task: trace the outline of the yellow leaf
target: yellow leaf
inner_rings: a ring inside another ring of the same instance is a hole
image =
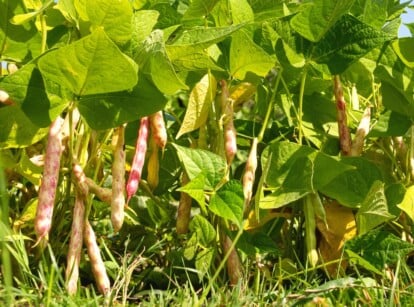
[[[184,134],[195,130],[199,128],[206,122],[208,115],[210,106],[215,97],[216,93],[217,82],[214,77],[214,76],[210,74],[206,74],[195,86],[192,90],[190,94],[189,101],[184,119],[182,123],[179,131],[176,137],[177,138]]]
[[[352,209],[345,207],[334,201],[325,204],[326,220],[326,224],[321,220],[317,220],[317,227],[321,234],[321,238],[319,242],[319,251],[324,263],[340,259],[342,258],[342,250],[345,242],[355,237],[357,233],[356,222]],[[338,268],[339,269],[345,270],[347,265],[346,261],[341,260],[339,266],[336,262],[325,267],[330,276],[336,276]]]
[[[398,207],[403,211],[414,221],[414,186],[410,186],[406,191],[403,199],[401,203],[396,206]]]
[[[292,213],[290,211],[286,210],[285,209],[282,213],[280,210],[260,210],[259,213],[260,217],[258,218],[256,215],[256,210],[251,210],[249,214],[248,218],[244,225],[244,230],[250,231],[255,230],[261,227],[271,220],[275,218],[280,217],[288,219],[292,217]]]
[[[253,96],[256,91],[256,86],[248,82],[243,82],[241,83],[231,87],[230,90],[230,97],[233,101],[233,105],[234,107],[245,102]]]

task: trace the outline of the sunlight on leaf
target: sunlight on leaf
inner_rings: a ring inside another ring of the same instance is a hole
[[[407,188],[405,193],[404,198],[401,203],[396,206],[401,209],[403,211],[410,217],[413,222],[414,220],[414,186],[411,186]]]

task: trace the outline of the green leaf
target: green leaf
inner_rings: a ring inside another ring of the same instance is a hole
[[[227,219],[240,227],[242,226],[244,204],[244,200],[243,189],[239,181],[235,180],[230,180],[217,191],[213,194],[210,200],[209,208],[212,212],[221,217]]]
[[[181,33],[173,38],[168,40],[168,47],[171,51],[174,48],[188,48],[192,46],[204,49],[210,46],[223,40],[228,37],[232,34],[240,29],[244,26],[242,23],[238,25],[233,25],[225,27],[211,27],[207,28],[203,27],[194,27],[185,30]]]
[[[102,130],[116,127],[124,123],[133,121],[144,116],[150,115],[163,108],[167,100],[166,98],[151,81],[148,80],[146,76],[140,73],[138,83],[131,91],[126,91],[110,93],[98,95],[92,95],[82,96],[78,102],[79,111],[85,119],[90,127],[97,130]]]
[[[237,248],[241,250],[246,254],[250,256],[254,256],[258,254],[272,253],[272,255],[276,255],[280,254],[280,251],[275,243],[270,236],[263,232],[259,231],[254,233],[244,232],[237,243]]]
[[[406,255],[414,250],[414,245],[402,240],[389,232],[376,229],[378,230],[373,230],[363,235],[346,242],[345,249],[346,251],[348,249],[362,256],[367,261],[376,267],[377,269],[381,270],[385,269],[385,265],[390,266],[395,265],[399,260],[404,259]]]
[[[39,127],[47,127],[69,104],[69,99],[66,98],[68,94],[57,84],[43,79],[39,71],[34,64],[27,64],[14,73],[5,77],[0,83],[0,88],[8,93],[11,99],[17,104],[30,120],[34,124]]]
[[[313,42],[319,41],[332,26],[350,9],[354,2],[354,0],[343,0],[339,1],[323,0],[316,0],[303,5],[303,9],[291,19],[291,25],[294,30],[307,39]]]
[[[154,30],[151,34],[143,43],[143,45],[135,52],[134,58],[139,65],[141,69],[145,74],[149,75],[153,82],[163,93],[171,95],[182,89],[188,89],[188,86],[179,79],[167,54],[165,48],[163,33],[161,30]]]
[[[350,65],[373,49],[381,46],[386,42],[394,38],[394,37],[384,32],[375,29],[367,25],[350,15],[344,15],[326,34],[315,46],[312,55],[312,59],[318,63],[323,63],[328,65],[329,69],[332,74],[339,74],[345,71]]]
[[[214,28],[196,27],[186,30],[170,39],[165,47],[169,58],[176,68],[180,70],[204,70],[209,69],[218,70],[224,70],[213,62],[206,49],[214,44],[223,40],[239,29],[240,29],[242,25],[233,25],[228,27],[216,27]]]
[[[404,64],[411,68],[414,68],[414,56],[412,51],[414,50],[414,38],[400,38],[402,39],[395,40],[392,44],[394,50]]]
[[[265,52],[260,46],[256,45],[247,31],[239,31],[233,34],[230,50],[230,71],[233,77],[241,80],[245,79],[247,73],[253,73],[259,76],[264,77],[275,64],[275,59]]]
[[[21,1],[11,0],[0,1],[0,60],[9,59],[20,62],[28,57],[33,58],[40,54],[41,36],[32,21],[24,25],[13,25],[10,21],[13,16],[26,13],[23,5]]]
[[[320,189],[321,192],[331,198],[335,199],[344,206],[354,208],[360,205],[365,199],[368,194],[371,187],[376,180],[382,181],[382,176],[380,171],[375,164],[361,157],[343,157],[341,162],[355,167],[341,174]]]
[[[217,82],[212,74],[206,74],[195,86],[191,91],[188,104],[184,118],[179,131],[177,135],[177,138],[184,134],[195,130],[201,127],[206,122],[210,109],[211,105],[215,98],[216,92]]]
[[[413,70],[405,65],[398,57],[392,48],[388,47],[378,55],[374,54],[372,57],[372,61],[380,61],[375,71],[375,75],[381,82],[381,92],[383,99],[384,106],[388,109],[410,117],[410,119],[414,119],[414,75]]]
[[[18,173],[25,177],[27,179],[32,183],[37,186],[39,186],[41,181],[43,170],[43,168],[34,164],[29,158],[25,150],[23,152],[16,169]]]
[[[213,9],[219,0],[193,0],[184,14],[183,19],[183,20],[194,19],[194,18],[207,16]]]
[[[232,17],[233,24],[239,24],[251,22],[254,20],[254,16],[253,11],[249,4],[247,0],[230,0],[229,3],[230,8]]]
[[[401,204],[405,196],[406,192],[406,187],[401,183],[393,183],[386,187],[385,193],[387,200],[389,211],[392,215],[397,216],[399,216],[401,212],[401,209],[397,207],[399,206],[397,205]]]
[[[55,6],[53,8],[59,10],[66,20],[67,20],[73,24],[78,26],[78,14],[77,14],[73,0],[59,0]]]
[[[387,200],[384,191],[384,183],[380,181],[375,181],[369,191],[356,215],[356,220],[359,234],[363,234],[367,232],[381,224],[395,217],[389,213],[387,205]]]
[[[217,184],[222,180],[225,174],[226,167],[226,163],[224,159],[220,156],[209,151],[200,149],[193,149],[173,144],[190,180],[192,180],[196,177],[202,172],[205,176],[206,180],[206,184],[205,189],[214,189]]]
[[[210,247],[205,249],[204,249],[198,253],[197,253],[195,261],[195,267],[197,271],[199,278],[202,279],[209,270],[211,264],[214,258],[215,251],[216,250]]]
[[[348,249],[346,249],[345,252],[346,253],[348,257],[347,257],[350,262],[351,263],[355,264],[369,271],[379,275],[383,275],[381,271],[380,271],[374,266],[366,260],[357,254],[352,251]]]
[[[94,33],[74,43],[56,50],[49,52],[38,61],[38,65],[41,72],[44,77],[66,87],[78,96],[114,92],[133,88],[137,84],[138,68],[134,62],[119,50],[117,46],[113,43],[100,27]]]
[[[38,11],[34,11],[36,12],[32,12],[23,14],[18,14],[14,16],[13,17],[10,21],[12,24],[17,25],[21,25],[33,19],[38,16],[40,12]]]
[[[401,203],[396,206],[401,209],[403,211],[410,217],[413,222],[414,220],[414,186],[411,186],[407,188],[403,199]]]
[[[265,182],[274,192],[261,200],[260,207],[264,209],[277,208],[287,204],[302,197],[308,193],[317,191],[327,185],[338,176],[351,169],[351,167],[323,153],[317,151],[307,146],[301,146],[297,144],[288,142],[274,142],[266,148],[262,156],[262,165],[266,165],[268,156],[272,154],[268,173]]]
[[[132,18],[132,8],[128,0],[119,0],[115,1],[111,0],[89,0],[86,6],[86,10],[88,17],[88,19],[91,23],[93,31],[98,28],[103,28],[108,37],[118,44],[123,44],[131,39],[131,34],[132,26],[131,22]]]
[[[191,221],[189,227],[191,232],[196,233],[197,241],[200,245],[206,248],[211,247],[211,243],[216,239],[216,233],[215,229],[212,225],[207,219],[200,215],[195,215],[193,219]]]
[[[190,196],[197,201],[201,208],[205,209],[205,194],[204,190],[205,184],[205,177],[204,173],[200,173],[199,175],[194,178],[184,186],[176,190],[187,193]]]
[[[31,121],[18,106],[10,106],[6,107],[0,108],[0,148],[13,148],[26,147],[39,141],[48,133],[48,128],[40,128],[33,124]]]
[[[390,111],[386,111],[385,113],[381,114],[377,121],[371,129],[367,137],[377,137],[398,136],[405,135],[408,130],[412,125],[412,121],[405,115]]]
[[[159,12],[154,10],[141,10],[135,12],[133,16],[132,27],[132,40],[136,45],[140,43],[146,39],[151,33],[153,28],[157,22],[159,16]]]

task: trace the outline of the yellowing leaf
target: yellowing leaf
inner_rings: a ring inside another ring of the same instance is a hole
[[[195,86],[191,92],[185,116],[179,131],[177,135],[177,138],[184,134],[195,130],[202,126],[206,122],[209,111],[210,106],[215,96],[216,92],[217,83],[213,75],[207,73]]]
[[[403,211],[414,221],[414,186],[411,186],[408,188],[407,189],[402,202],[398,205],[396,206],[398,207]]]
[[[287,210],[283,211],[277,210],[260,210],[259,213],[259,219],[257,216],[255,210],[251,210],[248,217],[247,221],[245,222],[243,226],[244,230],[248,230],[249,231],[257,229],[261,227],[271,220],[278,217],[284,218],[288,219],[292,217],[292,213],[291,212]]]
[[[319,249],[321,257],[324,263],[326,263],[342,258],[342,249],[345,242],[355,237],[357,233],[356,222],[352,209],[342,206],[334,200],[332,202],[325,204],[326,220],[326,224],[321,220],[317,220],[317,227],[321,234],[321,239],[319,243]],[[325,267],[330,276],[336,276],[339,266],[344,270],[348,264],[342,260],[339,265],[336,262]]]
[[[27,22],[36,17],[39,13],[38,11],[34,11],[36,12],[32,12],[24,14],[20,14],[16,15],[10,20],[12,24],[17,25],[21,25]]]
[[[243,103],[252,97],[256,91],[256,87],[254,84],[247,82],[243,82],[239,84],[230,88],[230,97],[233,101],[233,106],[236,106],[242,103]]]

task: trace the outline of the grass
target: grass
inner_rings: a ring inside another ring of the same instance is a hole
[[[95,287],[86,253],[82,257],[79,290],[73,297],[66,294],[64,273],[66,252],[62,247],[67,237],[52,236],[51,242],[41,254],[34,247],[29,228],[12,229],[9,222],[9,200],[7,196],[4,178],[0,178],[1,212],[0,230],[2,266],[0,278],[0,305],[5,306],[206,306],[408,306],[414,306],[414,277],[411,258],[401,259],[393,266],[384,268],[381,272],[370,270],[370,267],[353,262],[349,264],[346,275],[329,278],[324,272],[324,264],[311,269],[302,259],[306,258],[300,248],[304,242],[293,242],[299,238],[296,226],[292,228],[289,240],[289,254],[283,255],[283,251],[258,253],[251,255],[242,254],[244,275],[236,286],[229,286],[219,249],[213,246],[209,247],[215,250],[213,260],[207,271],[201,272],[194,260],[185,257],[192,239],[176,236],[171,222],[156,225],[148,223],[144,226],[137,220],[127,225],[121,233],[115,236],[108,230],[104,209],[92,214],[102,255],[113,286],[107,298],[98,293]],[[68,233],[70,222],[59,225],[59,233]],[[283,224],[276,221],[269,229],[275,230],[275,225]],[[61,206],[63,211],[57,213],[67,212],[66,206]]]
[[[383,277],[375,276],[352,265],[349,269],[352,273],[346,276],[328,280],[322,270],[302,268],[292,273],[280,268],[281,259],[275,264],[259,270],[256,262],[251,259],[246,259],[244,268],[245,275],[235,287],[225,285],[225,272],[220,273],[216,282],[212,283],[211,289],[203,306],[344,306],[410,306],[414,300],[414,273],[404,261],[399,261],[395,268],[386,270]],[[100,306],[104,305],[123,306],[127,305],[156,306],[197,306],[211,278],[208,274],[197,284],[190,278],[183,282],[172,274],[164,277],[169,280],[167,288],[159,288],[146,284],[142,274],[151,261],[145,253],[128,253],[126,248],[119,260],[121,264],[115,271],[112,290],[107,298],[96,293],[93,283],[83,285],[75,296],[67,296],[64,286],[64,268],[58,262],[50,246],[38,261],[28,261],[31,257],[25,248],[28,239],[21,235],[5,243],[13,261],[13,276],[7,276],[7,271],[2,271],[0,287],[0,301],[3,306]],[[109,255],[105,251],[107,263],[110,264],[115,255]],[[10,278],[14,279],[12,286],[5,284]],[[166,246],[160,245],[158,253]],[[190,272],[193,268],[181,268]],[[151,257],[156,257],[153,250]],[[154,266],[151,270],[158,269]]]

